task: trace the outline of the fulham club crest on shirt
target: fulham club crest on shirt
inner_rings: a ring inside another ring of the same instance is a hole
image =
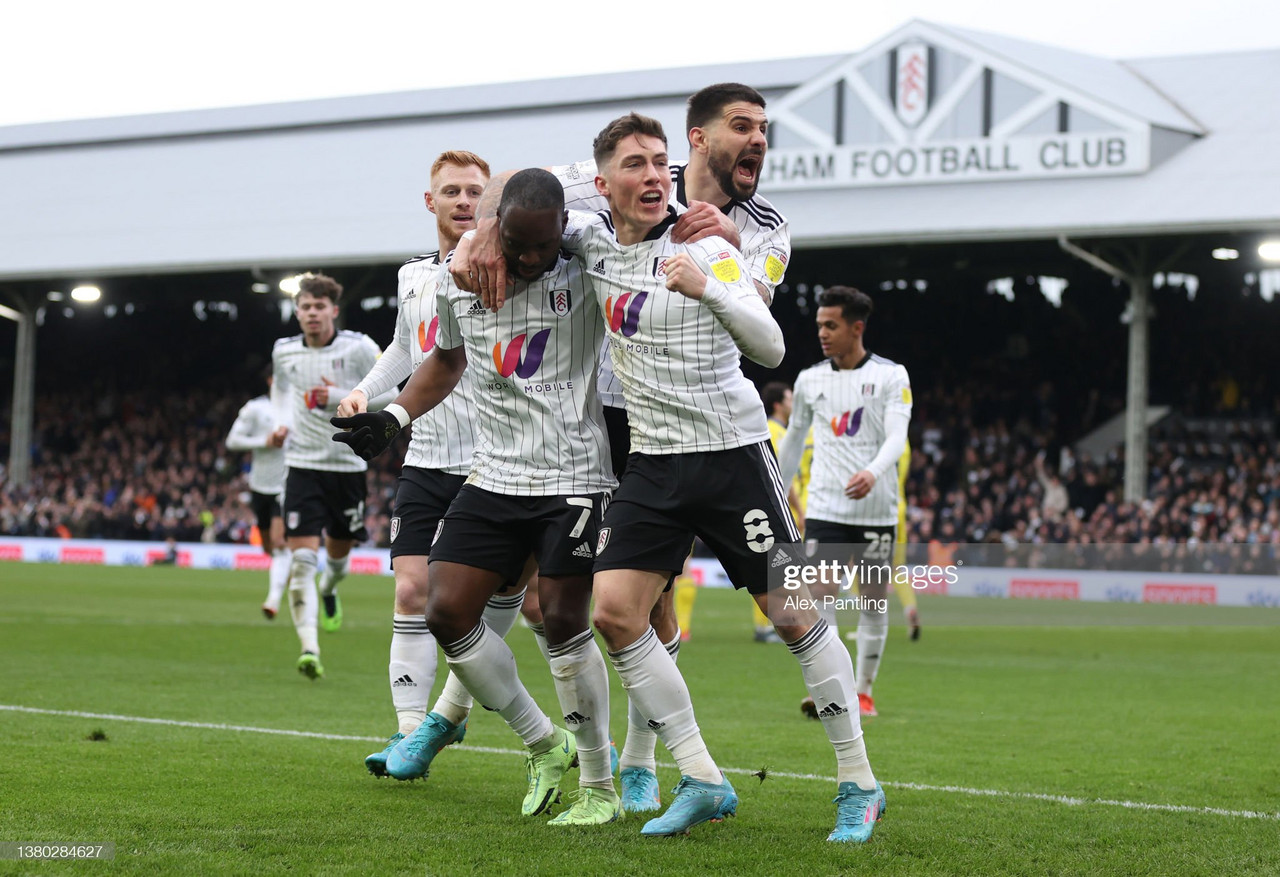
[[[550,307],[557,316],[564,317],[568,315],[571,309],[571,299],[570,290],[566,289],[557,289],[549,291],[549,299]]]

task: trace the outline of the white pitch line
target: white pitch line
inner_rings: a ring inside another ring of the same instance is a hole
[[[892,788],[966,795],[1043,801],[1071,806],[1112,806],[1128,809],[1175,813],[1190,813],[1250,819],[1280,820],[1280,813],[1152,803],[1107,799],[1091,799],[1043,793],[1022,792],[896,781],[882,781],[882,785]],[[0,711],[171,726],[189,728],[266,734],[339,741],[384,742],[385,738],[359,735],[347,735],[214,723],[210,723],[76,711],[56,710],[0,704]],[[521,756],[526,754],[523,750],[456,744],[450,748],[463,751],[502,755]],[[831,782],[835,779],[825,775],[768,770],[768,776],[801,780]],[[724,773],[754,777],[758,772],[751,769],[723,767]],[[662,763],[663,768],[673,768],[674,764]]]

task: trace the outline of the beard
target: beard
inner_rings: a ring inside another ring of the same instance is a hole
[[[736,181],[734,173],[738,163],[746,154],[734,156],[723,153],[713,153],[708,156],[708,167],[723,192],[730,197],[740,201],[748,200],[755,195],[760,177],[760,171],[758,167],[750,186],[745,186],[740,184]]]

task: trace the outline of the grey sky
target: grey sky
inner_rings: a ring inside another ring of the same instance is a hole
[[[853,3],[789,4],[751,0],[716,5],[718,18],[700,4],[676,4],[678,29],[673,35],[669,15],[628,4],[561,4],[563,10],[534,19],[526,6],[486,6],[482,19],[472,24],[440,11],[451,5],[461,12],[480,7],[457,4],[372,0],[357,5],[293,0],[231,0],[195,7],[144,0],[120,0],[109,4],[71,1],[15,4],[6,13],[6,49],[0,56],[0,125],[386,92],[477,83],[726,62],[742,56],[778,58],[858,51],[912,17],[999,33],[1108,57],[1125,58],[1280,47],[1280,4],[1271,0],[1220,0],[1191,14],[1177,4],[1147,0],[1081,0],[1068,4],[1028,0],[906,0],[889,4]]]

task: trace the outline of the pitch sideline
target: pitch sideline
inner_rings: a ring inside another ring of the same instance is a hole
[[[1248,819],[1280,820],[1280,813],[1140,802],[1108,799],[1091,799],[1043,793],[982,789],[951,785],[937,785],[898,781],[881,781],[883,785],[890,788],[1002,798],[1045,801],[1071,806],[1110,806],[1128,809],[1175,813],[1201,814]],[[57,710],[0,704],[0,711],[171,726],[177,727],[265,734],[337,741],[351,741],[377,743],[386,742],[384,737],[348,735],[215,723],[211,723],[65,710]],[[516,756],[523,756],[525,751],[502,748],[455,744],[450,748],[463,751]],[[769,775],[782,778],[833,782],[832,776],[769,770]],[[724,773],[753,777],[758,771],[742,768],[721,767]],[[661,763],[660,767],[673,768],[673,764]]]

